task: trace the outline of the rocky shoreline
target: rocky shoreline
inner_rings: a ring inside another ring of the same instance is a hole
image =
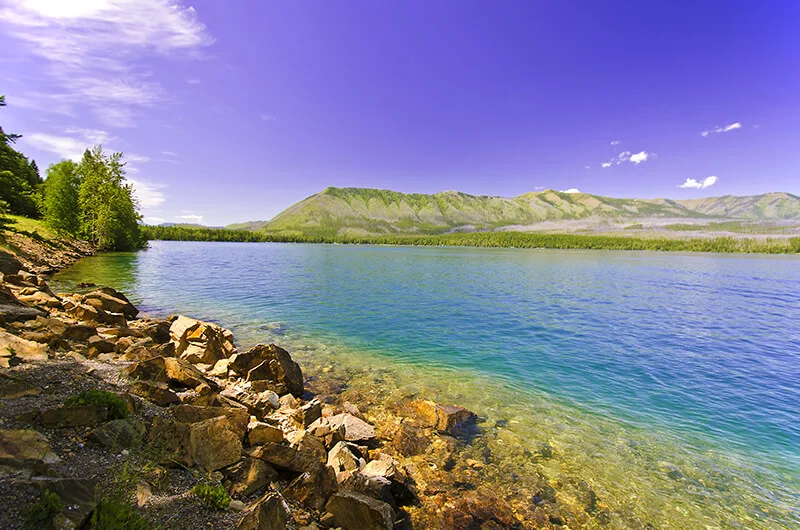
[[[482,482],[480,476],[493,474],[491,454],[478,457],[466,450],[479,430],[476,415],[461,407],[412,396],[384,403],[348,401],[337,382],[305,377],[289,353],[273,343],[239,351],[230,330],[181,315],[163,319],[141,318],[124,294],[107,287],[87,286],[88,294],[51,292],[44,276],[5,252],[0,255],[0,492],[5,501],[0,528],[21,528],[45,490],[58,494],[64,506],[41,527],[72,528],[104,528],[101,516],[112,506],[129,504],[145,526],[129,527],[270,529],[287,528],[389,529],[394,528],[577,528],[602,519],[604,508],[592,494],[572,504],[558,501],[553,486],[545,482],[534,495],[512,492],[517,477],[504,477],[510,488],[501,494]]]

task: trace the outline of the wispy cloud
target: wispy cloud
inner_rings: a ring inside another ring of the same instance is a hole
[[[702,189],[707,188],[714,185],[718,181],[718,177],[714,176],[710,176],[700,181],[692,178],[687,178],[685,182],[677,187],[679,188],[690,189]]]
[[[189,84],[199,84],[202,82],[198,79],[188,79],[187,82]]]
[[[202,224],[205,217],[203,215],[193,214],[186,214],[175,217],[177,219],[191,223]]]
[[[165,222],[165,219],[159,217],[153,216],[146,216],[142,219],[145,224],[152,225],[157,225],[162,223]]]
[[[60,136],[42,133],[30,133],[23,136],[23,141],[28,144],[43,151],[53,153],[64,159],[79,161],[88,146],[86,141],[69,136]]]
[[[262,113],[260,116],[261,120],[270,122],[271,121],[276,121],[277,118],[275,116],[268,114]]]
[[[162,190],[164,189],[164,185],[158,184],[141,179],[128,177],[127,180],[133,187],[134,196],[138,201],[142,208],[154,208],[159,206],[166,201],[166,197]]]
[[[214,42],[204,25],[198,21],[194,7],[185,7],[177,0],[101,0],[89,1],[19,0],[6,3],[0,8],[0,25],[21,42],[24,50],[44,63],[41,69],[54,86],[46,95],[29,94],[29,102],[36,102],[40,108],[67,114],[74,114],[76,106],[84,105],[104,124],[114,127],[134,125],[137,110],[167,99],[165,91],[138,62],[141,57],[154,54],[170,57],[197,57],[200,49]],[[55,100],[60,104],[49,108],[45,102]]]
[[[161,151],[161,153],[162,155],[170,157],[177,157],[180,155],[177,153],[172,151],[166,150]]]
[[[559,191],[563,193],[574,194],[581,193],[581,191],[579,189],[575,188],[569,188],[571,189],[561,190]]]
[[[700,132],[701,136],[706,137],[712,134],[716,134],[723,133],[739,129],[743,126],[740,122],[735,122],[730,124],[722,126],[714,126],[716,127]]]
[[[658,156],[654,153],[645,151],[641,151],[637,153],[633,153],[629,151],[624,151],[606,162],[601,163],[601,168],[609,168],[613,165],[620,165],[624,163],[631,163],[637,165],[647,161],[651,158]]]
[[[620,144],[622,142],[619,140],[615,140],[610,142],[610,145],[615,146]]]

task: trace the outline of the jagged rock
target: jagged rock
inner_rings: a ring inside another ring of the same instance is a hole
[[[474,528],[495,528],[520,529],[524,527],[514,514],[512,508],[503,500],[495,496],[471,491],[460,495],[454,502],[446,504],[442,511],[442,519],[443,527],[455,530],[470,530]]]
[[[90,405],[64,406],[43,410],[39,417],[39,422],[46,428],[89,426],[97,424],[105,421],[108,415],[108,410],[105,406],[88,404]]]
[[[248,442],[251,446],[264,444],[265,443],[281,443],[284,439],[284,432],[278,427],[263,422],[255,421],[249,423],[247,427],[247,434]]]
[[[36,291],[32,294],[26,295],[21,295],[17,297],[19,301],[27,304],[31,304],[42,307],[55,308],[59,308],[63,306],[60,300],[54,296],[42,291]]]
[[[396,502],[392,493],[392,484],[390,480],[384,477],[372,476],[367,476],[360,473],[351,473],[340,484],[340,491],[350,491],[362,494],[383,502],[387,503],[393,510],[396,509]]]
[[[101,290],[96,290],[85,295],[85,303],[109,313],[120,313],[129,319],[134,319],[138,314],[138,309],[119,293],[109,288],[114,294]]]
[[[277,493],[271,492],[266,495],[250,508],[244,514],[236,526],[236,530],[286,530],[289,519],[289,510],[281,496]]]
[[[306,428],[321,417],[322,405],[318,399],[314,399],[299,408],[294,416],[301,425]]]
[[[41,389],[31,384],[19,379],[0,373],[0,399],[14,399],[27,396],[35,396],[41,394]]]
[[[28,340],[44,344],[49,344],[59,337],[54,333],[48,330],[43,330],[41,331],[24,331],[19,334],[19,337]]]
[[[333,469],[327,466],[318,465],[310,470],[303,473],[294,480],[283,491],[284,496],[297,501],[309,508],[316,510],[321,510],[326,504],[331,495],[337,491],[337,486],[336,477]]]
[[[231,431],[238,437],[240,441],[244,439],[245,434],[247,431],[250,416],[246,410],[241,408],[218,407],[214,406],[199,406],[182,404],[174,407],[171,410],[173,417],[178,421],[184,423],[195,423],[222,416],[227,418]]]
[[[263,489],[271,482],[279,480],[278,473],[269,464],[262,460],[254,458],[246,457],[244,459],[223,471],[227,479],[231,483],[228,489],[231,495],[246,497]]]
[[[350,471],[356,471],[367,464],[361,453],[356,445],[345,441],[341,441],[334,446],[328,454],[327,461],[327,465],[333,468],[335,472]]]
[[[331,448],[341,441],[345,440],[345,423],[338,423],[335,427],[331,425],[326,417],[323,417],[316,420],[306,428],[308,432],[321,439],[327,448]]]
[[[345,530],[392,530],[394,523],[394,512],[389,504],[359,493],[350,491],[345,491],[333,495],[328,502],[326,510],[332,514],[336,525],[341,527]]]
[[[167,344],[170,340],[170,322],[165,320],[138,319],[133,321],[129,324],[130,328],[135,331],[138,335],[151,338],[156,344]]]
[[[221,416],[190,424],[189,439],[189,453],[193,461],[208,471],[214,471],[230,465],[238,461],[242,455],[242,444],[233,427],[226,417]]]
[[[127,418],[107,422],[99,426],[89,434],[89,439],[113,450],[136,448],[141,447],[146,430],[143,423],[139,420],[134,418]]]
[[[250,456],[261,459],[278,468],[300,473],[318,466],[322,463],[318,454],[303,447],[293,447],[284,443],[265,443],[251,451]]]
[[[153,496],[152,487],[147,482],[141,481],[136,483],[136,491],[135,493],[137,501],[137,505],[140,509],[145,506]]]
[[[22,361],[32,362],[33,361],[46,361],[48,358],[48,345],[24,339],[1,330],[0,331],[0,357],[11,358],[16,358]]]
[[[231,332],[215,324],[200,321],[183,316],[179,316],[171,325],[170,334],[171,340],[176,343],[176,355],[194,364],[200,363],[213,365],[220,359],[230,357],[235,351]]]
[[[98,483],[97,479],[73,478],[35,477],[30,481],[41,490],[57,494],[63,504],[67,507],[62,513],[71,526],[62,526],[62,528],[82,528],[88,521],[89,517],[96,506],[95,493]]]
[[[366,441],[374,439],[376,436],[374,428],[369,424],[362,420],[348,413],[343,413],[327,418],[332,430],[336,430],[340,426],[344,426],[345,431],[344,436],[345,441]]]
[[[237,354],[231,358],[228,369],[243,377],[247,376],[247,381],[267,381],[275,392],[280,395],[290,393],[297,397],[303,394],[303,378],[301,368],[291,357],[287,351],[273,344],[266,345],[260,344],[246,352]]]
[[[51,451],[50,445],[44,435],[34,430],[10,430],[0,429],[0,467],[22,468],[29,469],[39,472],[43,472],[49,464],[57,463],[60,459]]]
[[[93,322],[99,321],[100,317],[100,310],[90,305],[83,303],[70,303],[65,305],[66,311],[80,321]]]
[[[298,400],[291,394],[286,394],[281,396],[279,400],[280,406],[279,408],[293,410],[298,408],[299,404]]]
[[[0,323],[4,322],[8,323],[13,322],[23,322],[32,320],[45,314],[42,310],[21,305],[2,303],[0,306]]]
[[[442,432],[446,432],[452,434],[456,432],[461,428],[475,422],[476,418],[475,414],[465,408],[452,405],[443,405],[427,400],[415,400],[405,405],[403,409],[424,425],[434,428]]]
[[[295,431],[291,437],[290,444],[294,447],[302,451],[308,452],[316,455],[319,462],[324,464],[327,460],[327,451],[324,444],[320,439],[305,431]]]
[[[202,372],[185,360],[172,357],[163,357],[165,365],[167,379],[173,382],[184,386],[193,388],[203,384],[207,384],[216,388],[216,384],[206,379]]]
[[[229,359],[221,359],[215,363],[212,368],[207,371],[208,375],[216,377],[223,377],[223,378],[228,376],[228,371]]]
[[[173,392],[169,388],[166,383],[160,382],[138,380],[130,385],[130,391],[134,394],[147,399],[157,405],[162,406],[168,406],[172,404],[180,403],[179,397]]]
[[[156,381],[165,383],[169,380],[167,373],[166,363],[164,357],[150,357],[145,360],[133,363],[122,370],[123,374],[130,379],[135,380]]]
[[[98,335],[94,335],[88,338],[87,343],[90,349],[94,349],[98,355],[104,353],[110,353],[114,352],[115,348],[115,344],[113,342],[106,340],[102,338]],[[88,356],[93,357],[91,354]]]
[[[382,453],[377,453],[373,458],[359,473],[366,477],[379,477],[390,481],[390,491],[397,504],[405,504],[410,503],[415,499],[415,495],[409,485],[409,481],[400,463],[390,456]]]
[[[97,334],[97,329],[93,326],[82,324],[74,324],[68,326],[61,334],[61,338],[69,340],[84,342],[88,340],[91,337]]]
[[[235,385],[229,385],[219,393],[221,397],[229,399],[246,407],[254,415],[261,418],[279,407],[278,395],[271,391],[266,391],[259,393],[254,393]]]

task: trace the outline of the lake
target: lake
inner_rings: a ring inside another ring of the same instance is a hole
[[[489,445],[505,466],[514,466],[546,445],[556,457],[536,462],[537,470],[549,477],[576,477],[588,483],[612,512],[627,513],[658,528],[800,528],[800,290],[800,257],[639,252],[392,247],[294,244],[152,242],[145,252],[88,257],[55,277],[53,288],[70,289],[83,280],[122,289],[144,312],[157,316],[179,313],[217,322],[233,330],[240,347],[271,341],[288,348],[307,374],[344,374],[367,391],[418,393],[475,410],[486,432],[479,443]],[[628,526],[622,514],[612,520],[611,528]]]

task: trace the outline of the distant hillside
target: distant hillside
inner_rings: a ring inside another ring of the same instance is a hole
[[[432,234],[459,231],[490,230],[516,225],[529,225],[544,221],[596,218],[601,219],[692,218],[800,219],[800,198],[786,193],[774,193],[749,197],[726,197],[686,200],[652,199],[619,199],[583,193],[567,193],[550,190],[528,193],[512,198],[476,196],[454,191],[431,194],[407,194],[385,190],[361,188],[329,188],[289,207],[271,220],[231,225],[225,228],[261,230],[282,234],[301,234],[326,236],[407,233]]]

